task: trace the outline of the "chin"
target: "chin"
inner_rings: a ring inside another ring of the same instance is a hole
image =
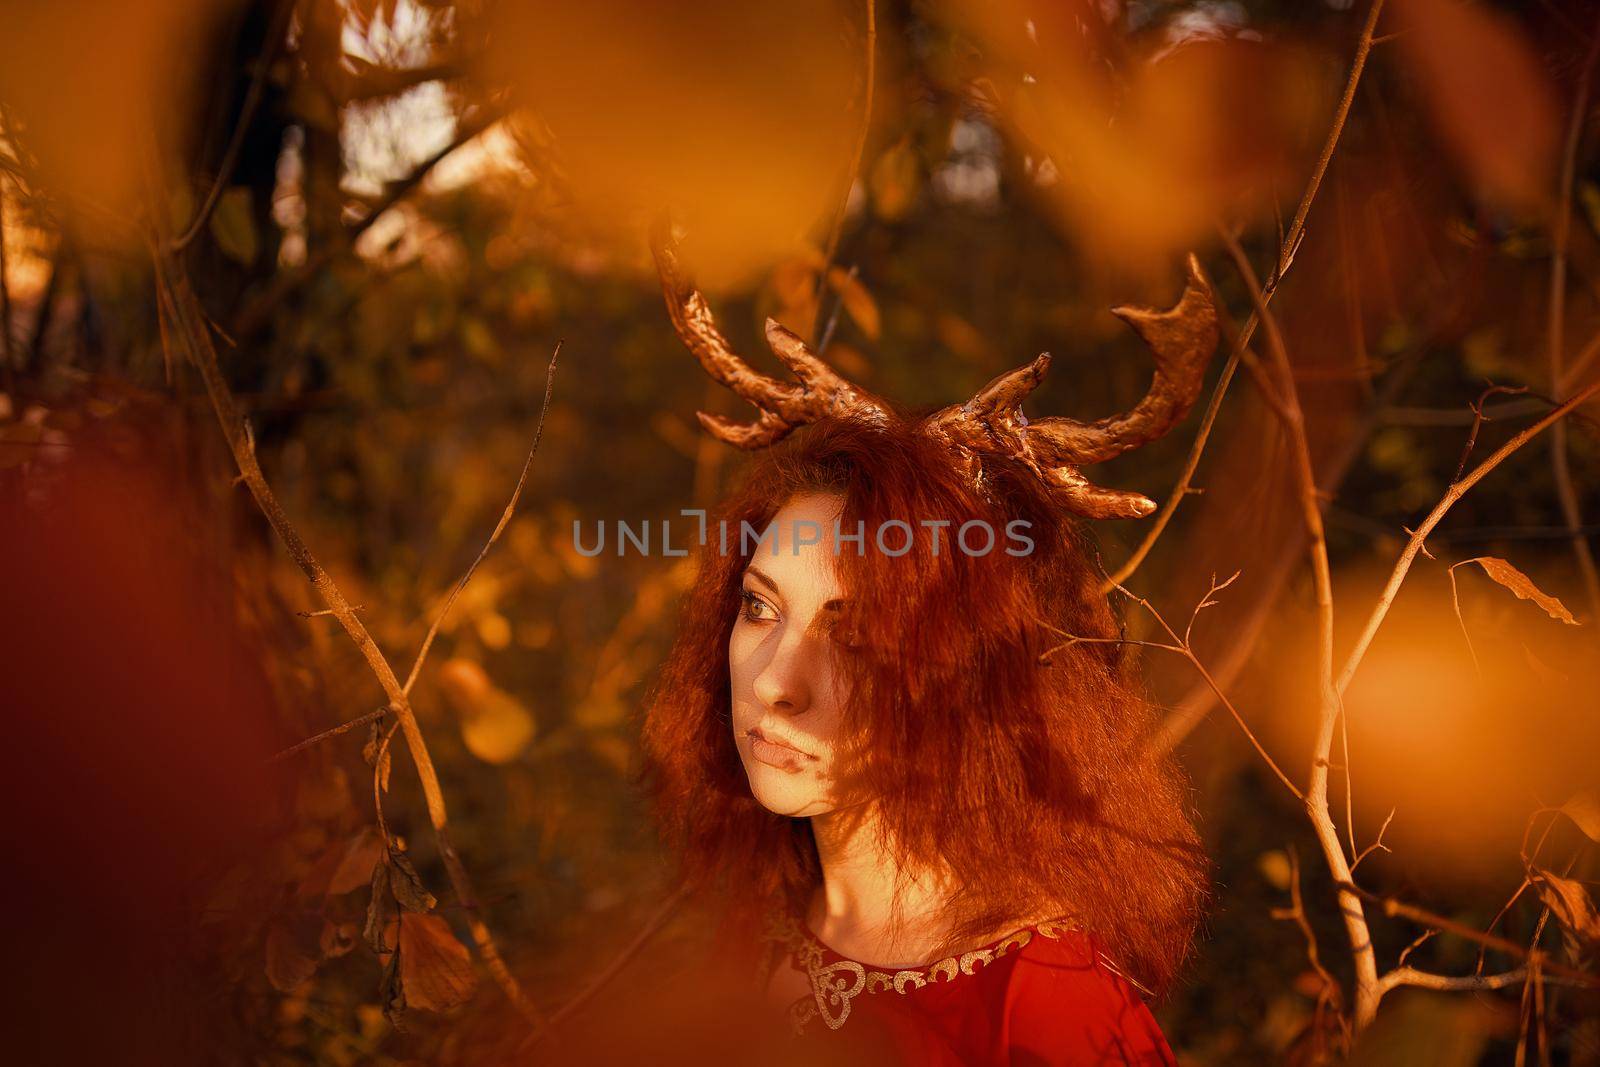
[[[762,806],[774,814],[790,817],[807,817],[826,813],[831,806],[810,780],[795,781],[799,776],[755,762],[745,764],[747,779],[753,795]]]

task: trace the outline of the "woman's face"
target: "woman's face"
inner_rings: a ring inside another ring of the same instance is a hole
[[[836,493],[809,493],[794,497],[774,516],[774,537],[756,546],[742,578],[742,605],[730,635],[728,651],[734,739],[754,796],[764,807],[777,814],[802,818],[826,813],[836,808],[834,754],[844,698],[834,656],[842,594],[835,575],[832,530],[843,498]]]

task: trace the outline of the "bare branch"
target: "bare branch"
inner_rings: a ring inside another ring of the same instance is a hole
[[[1355,856],[1351,866],[1352,873],[1358,868],[1360,863],[1369,855],[1375,851],[1381,850],[1385,852],[1391,851],[1383,842],[1383,838],[1396,813],[1397,809],[1391,808],[1380,829],[1374,842]]]
[[[246,338],[263,326],[279,304],[337,258],[344,249],[340,244],[326,244],[297,267],[278,273],[264,291],[248,301],[232,322],[235,337]],[[391,185],[385,195],[364,217],[347,227],[346,236],[353,242],[385,213],[411,193],[440,162],[483,132],[499,118],[497,114],[484,114],[461,123],[454,140],[417,165],[407,176]]]
[[[1374,0],[1361,33],[1342,95],[1323,145],[1290,225],[1280,244],[1276,264],[1266,287],[1255,293],[1262,307],[1270,303],[1278,285],[1288,270],[1304,236],[1305,223],[1340,140],[1373,43],[1374,35],[1385,1]],[[1213,393],[1183,473],[1135,552],[1102,586],[1101,593],[1126,582],[1143,562],[1167,526],[1178,505],[1187,494],[1221,402],[1231,381],[1235,369],[1258,324],[1258,316],[1253,313],[1239,333]]]
[[[1600,51],[1600,22],[1596,23],[1578,81],[1563,156],[1557,213],[1553,229],[1547,333],[1549,374],[1552,391],[1559,396],[1564,384],[1565,296],[1573,195],[1578,151],[1588,110],[1592,74]],[[1549,441],[1552,470],[1563,518],[1571,534],[1570,544],[1589,595],[1592,614],[1600,619],[1600,574],[1587,538],[1578,532],[1584,523],[1571,472],[1565,424],[1554,426]]]
[[[1121,639],[1095,639],[1069,636],[1066,644],[1083,643],[1114,643],[1138,645],[1174,652],[1187,659],[1231,715],[1254,749],[1287,789],[1298,799],[1304,801],[1304,794],[1274,761],[1223,690],[1186,642],[1185,638],[1180,638],[1150,601],[1119,586],[1118,590],[1145,608],[1169,636],[1171,644]],[[1049,656],[1053,649],[1046,652],[1044,658]],[[1223,587],[1232,582],[1232,577]]]
[[[1490,384],[1471,406],[1473,416],[1469,433],[1455,472],[1451,481],[1459,480],[1475,446],[1482,424],[1493,418],[1485,412],[1486,402],[1489,396],[1501,393],[1516,395],[1527,392],[1526,387],[1512,387]]]
[[[1472,408],[1446,407],[1393,406],[1382,412],[1382,421],[1391,425],[1426,427],[1451,427],[1471,424],[1481,418],[1486,421],[1493,419],[1513,418],[1545,412],[1556,404],[1535,396],[1522,400],[1483,406],[1481,412]]]
[[[1485,930],[1491,933],[1525,891],[1533,886],[1529,878],[1525,877],[1518,887],[1496,915]],[[1475,974],[1481,974],[1485,963],[1487,946],[1480,946],[1475,969]],[[1400,962],[1404,962],[1403,955]]]
[[[417,770],[438,849],[484,963],[521,1014],[535,1027],[542,1025],[542,1017],[505,966],[491,932],[477,913],[477,897],[449,832],[447,808],[431,756],[407,697],[382,651],[290,521],[261,471],[254,449],[253,440],[218,365],[216,352],[197,299],[180,259],[165,250],[166,242],[158,238],[150,249],[165,310],[172,316],[175,332],[204,383],[216,417],[246,485],[275,533],[361,652],[388,697]]]
[[[1336,688],[1342,698],[1372,641],[1383,622],[1394,599],[1425,539],[1460,498],[1514,453],[1543,431],[1600,392],[1600,380],[1596,380],[1507,442],[1465,477],[1450,486],[1439,503],[1410,537],[1366,625],[1358,638],[1337,679]]]
[[[1403,901],[1378,895],[1349,882],[1339,882],[1336,887],[1341,891],[1361,898],[1374,904],[1387,916],[1403,918],[1502,952],[1587,988],[1600,988],[1600,976],[1566,966],[1538,948],[1525,948],[1516,942],[1500,936],[1482,932],[1457,921]]]
[[[1423,971],[1409,967],[1397,967],[1384,975],[1380,981],[1381,994],[1386,994],[1399,986],[1409,986],[1441,991],[1488,991],[1501,989],[1520,983],[1528,977],[1527,967],[1519,967],[1509,971],[1492,975],[1446,976]]]
[[[296,611],[295,613],[298,617],[305,618],[314,618],[331,616],[335,613],[329,609],[320,609],[309,611]],[[350,610],[354,612],[359,612],[365,610],[364,605],[351,605]]]
[[[1306,810],[1334,879],[1342,883],[1351,880],[1351,867],[1328,806],[1328,774],[1333,738],[1343,716],[1341,693],[1333,685],[1334,610],[1331,571],[1321,511],[1322,504],[1292,365],[1277,320],[1263,299],[1250,262],[1234,236],[1223,230],[1222,237],[1261,318],[1283,405],[1284,428],[1292,446],[1294,474],[1313,574],[1318,617],[1317,674],[1318,722],[1305,798]],[[1376,964],[1369,928],[1359,899],[1343,892],[1339,900],[1355,968],[1354,1029],[1360,1033],[1375,1015],[1379,1000]]]
[[[1230,354],[1214,387],[1180,477],[1133,554],[1116,571],[1102,582],[1100,592],[1105,594],[1127,581],[1143,562],[1170,521],[1180,503],[1190,492],[1191,485],[1223,400],[1239,363],[1243,347],[1234,337],[1229,337]],[[1219,313],[1219,324],[1224,331],[1232,334],[1233,328],[1229,317]]]

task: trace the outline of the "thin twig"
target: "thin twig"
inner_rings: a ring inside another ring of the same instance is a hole
[[[386,849],[391,846],[391,837],[389,833],[383,809],[382,794],[384,790],[384,774],[383,770],[394,734],[401,725],[398,721],[390,725],[383,735],[372,760],[373,776],[374,809],[378,831]]]
[[[440,626],[460,594],[511,520],[523,490],[541,439],[552,396],[555,369],[563,341],[557,341],[548,366],[543,401],[533,441],[511,496],[497,524],[477,556],[455,585],[430,626],[403,687],[404,692],[409,693],[419,674]]]
[[[1365,849],[1356,854],[1351,866],[1352,873],[1358,868],[1360,863],[1369,855],[1376,851],[1391,852],[1389,848],[1383,844],[1383,838],[1396,813],[1397,808],[1391,808],[1380,829],[1374,842]],[[1347,753],[1345,759],[1349,760]]]
[[[15,369],[12,363],[12,335],[13,315],[8,276],[8,260],[5,247],[6,237],[4,216],[7,200],[7,178],[0,174],[0,371],[5,376],[0,381],[0,387],[14,396],[16,389]]]
[[[1476,445],[1477,438],[1483,423],[1493,419],[1485,411],[1487,398],[1498,393],[1518,394],[1526,392],[1526,388],[1491,385],[1483,392],[1471,406],[1473,417],[1467,439],[1462,451],[1457,467],[1452,477],[1452,481],[1459,480]]]
[[[1532,887],[1532,881],[1525,876],[1518,887],[1485,929],[1491,933],[1526,890]],[[1481,975],[1485,962],[1487,946],[1480,946],[1474,973]]]
[[[269,763],[275,763],[328,739],[379,719],[391,710],[387,705],[324,731],[282,750],[270,758]]]
[[[819,293],[818,319],[813,328],[812,337],[821,337],[824,331],[820,328],[824,319],[820,300],[821,292],[828,284],[828,279],[840,241],[851,192],[855,186],[869,135],[873,111],[875,86],[877,28],[876,23],[876,0],[865,0],[865,35],[864,82],[860,120],[849,166],[845,174],[843,188],[823,252],[822,264],[817,281]],[[826,343],[818,343],[817,352],[825,351]],[[835,318],[842,301],[840,297],[836,301]],[[831,335],[831,328],[825,331]]]
[[[1170,521],[1181,501],[1191,492],[1190,487],[1226,393],[1238,366],[1245,346],[1235,343],[1230,345],[1230,354],[1212,391],[1183,470],[1173,490],[1164,502],[1136,549],[1117,571],[1102,582],[1100,591],[1103,596],[1116,586],[1125,584],[1143,562]],[[1228,320],[1227,329],[1232,330],[1232,321]]]
[[[305,618],[314,618],[330,616],[335,613],[330,609],[318,609],[320,610],[300,611],[294,612],[298,617]],[[351,605],[350,610],[354,612],[359,612],[365,610],[364,605]]]
[[[270,68],[276,60],[278,51],[286,39],[289,20],[296,6],[292,0],[280,0],[280,8],[267,34],[267,39],[253,75],[228,144],[219,165],[215,179],[188,228],[170,242],[169,251],[180,252],[190,244],[204,226],[231,177],[244,141],[264,90]]]
[[[1423,427],[1451,427],[1469,425],[1481,417],[1479,411],[1473,408],[1398,406],[1385,409],[1381,414],[1382,421],[1391,425]],[[1550,409],[1557,402],[1539,397],[1483,406],[1481,416],[1485,420],[1512,418],[1538,414]]]
[[[1449,580],[1453,610],[1463,637],[1475,668],[1475,673],[1481,685],[1484,681],[1481,663],[1478,657],[1461,609],[1456,572],[1458,567],[1469,561],[1463,561],[1449,566],[1446,571]]]
[[[1404,967],[1407,959],[1418,948],[1438,935],[1438,931],[1431,928],[1426,928],[1400,952],[1397,961],[1397,967]],[[1481,973],[1481,955],[1480,958],[1480,966],[1477,973]]]
[[[1079,644],[1113,644],[1158,649],[1175,653],[1187,659],[1234,719],[1254,749],[1287,789],[1298,799],[1304,801],[1304,794],[1274,761],[1223,690],[1184,639],[1180,637],[1148,599],[1136,595],[1119,585],[1117,590],[1144,607],[1170,637],[1171,643],[1122,638],[1097,638],[1066,634],[1064,642],[1047,650],[1039,657],[1041,662],[1048,664],[1050,656],[1057,650]]]
[[[1339,1013],[1341,996],[1340,987],[1332,975],[1321,962],[1316,936],[1304,910],[1301,888],[1300,867],[1296,850],[1291,846],[1288,850],[1290,869],[1290,879],[1291,907],[1287,909],[1274,909],[1271,916],[1275,919],[1294,921],[1299,928],[1306,943],[1308,960],[1316,974],[1321,978],[1323,984],[1319,994],[1319,1008],[1325,997],[1333,1001],[1335,1011]]]
[[[1543,970],[1589,988],[1600,988],[1600,976],[1563,965],[1538,948],[1525,948],[1515,941],[1478,930],[1465,924],[1414,905],[1370,892],[1350,882],[1340,882],[1336,888],[1375,904],[1386,916],[1403,918],[1492,948],[1529,963],[1537,963]]]
[[[525,1052],[575,1013],[618,975],[626,966],[667,924],[689,895],[687,887],[680,887],[656,910],[634,938],[584,989],[551,1015],[548,1025],[545,1029],[530,1036],[519,1049],[519,1053]]]
[[[1597,330],[1577,356],[1567,365],[1561,382],[1556,390],[1556,395],[1560,395],[1570,385],[1578,381],[1596,358],[1600,358],[1600,330]]]

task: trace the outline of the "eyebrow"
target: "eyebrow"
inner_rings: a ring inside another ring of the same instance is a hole
[[[773,580],[756,566],[752,564],[747,566],[745,573],[763,584],[776,595],[782,596],[781,591]],[[843,607],[846,602],[841,598],[835,598],[828,601],[822,606],[822,610],[837,610]]]

